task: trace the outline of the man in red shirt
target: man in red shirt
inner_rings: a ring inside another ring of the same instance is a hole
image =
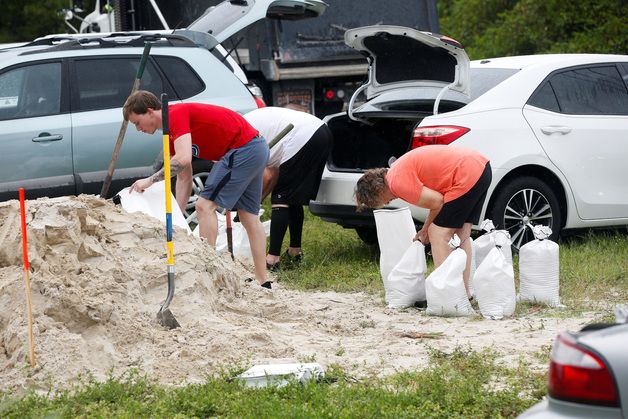
[[[461,239],[461,248],[467,253],[467,264],[463,276],[467,292],[470,296],[468,285],[470,271],[471,253],[470,234],[472,225],[478,223],[484,201],[492,179],[492,173],[488,159],[479,153],[469,149],[444,145],[428,145],[410,151],[395,161],[390,169],[369,169],[359,180],[356,187],[356,199],[359,210],[365,208],[381,208],[395,198],[400,198],[409,203],[429,210],[428,217],[414,238],[426,244],[431,242],[432,254],[435,266],[440,266],[451,252],[448,243],[455,233]]]
[[[266,238],[259,216],[263,174],[269,155],[267,143],[249,123],[237,113],[226,108],[214,105],[195,103],[182,103],[169,106],[170,165],[172,176],[177,176],[175,196],[180,209],[184,210],[192,189],[192,157],[216,161],[196,204],[200,233],[213,247],[216,243],[218,224],[215,210],[219,207],[236,209],[249,238],[257,279],[264,288],[271,288],[271,282],[266,280],[265,252]],[[137,130],[150,134],[163,127],[160,100],[150,92],[140,90],[131,95],[123,107],[124,118],[134,124]],[[150,177],[136,181],[129,190],[142,192],[154,183],[164,179],[163,168]]]

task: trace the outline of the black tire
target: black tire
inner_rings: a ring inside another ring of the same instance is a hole
[[[360,239],[367,245],[372,246],[378,246],[377,232],[375,227],[362,226],[360,227],[355,227],[355,230]]]
[[[524,244],[535,239],[530,226],[541,224],[552,228],[551,240],[556,241],[562,226],[562,218],[558,199],[554,191],[543,181],[535,177],[526,176],[511,180],[500,188],[488,212],[496,228],[507,230],[511,236],[513,249],[518,250]]]

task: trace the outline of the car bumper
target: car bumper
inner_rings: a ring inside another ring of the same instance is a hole
[[[621,410],[618,408],[603,407],[562,401],[546,397],[545,399],[530,408],[521,414],[518,418],[533,419],[560,419],[564,418],[577,419],[579,418],[586,419],[594,418],[599,419],[616,419],[623,418]]]
[[[351,228],[363,226],[375,226],[375,222],[372,211],[368,210],[361,212],[356,212],[356,205],[328,204],[320,201],[310,200],[309,207],[311,213],[319,217],[323,220],[329,222],[333,222],[347,228]]]

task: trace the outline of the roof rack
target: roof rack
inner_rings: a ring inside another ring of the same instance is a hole
[[[131,47],[143,47],[146,42],[151,42],[155,45],[160,46],[187,47],[197,47],[198,45],[186,36],[175,34],[131,32],[116,32],[100,36],[96,34],[80,34],[85,36],[58,35],[39,38],[21,47],[46,46],[50,46],[48,48],[31,51],[26,51],[19,55],[35,54],[39,53],[59,51],[100,48]]]

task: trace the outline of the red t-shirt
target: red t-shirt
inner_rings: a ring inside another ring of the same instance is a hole
[[[398,159],[387,172],[386,181],[390,189],[394,195],[412,204],[417,204],[424,186],[441,193],[444,197],[444,203],[449,202],[461,196],[472,188],[480,177],[487,163],[488,159],[476,151],[464,148],[445,145],[428,145],[409,151]]]
[[[218,160],[230,150],[242,146],[258,135],[258,131],[254,128],[241,116],[236,112],[220,106],[197,103],[182,103],[169,106],[169,124],[170,152],[174,156],[174,142],[181,136],[190,133],[192,138],[192,156],[207,160]]]

